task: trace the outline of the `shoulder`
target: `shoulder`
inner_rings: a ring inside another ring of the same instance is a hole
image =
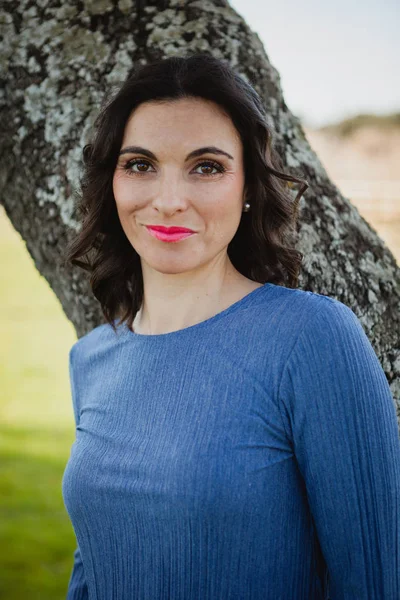
[[[341,336],[342,330],[349,330],[353,332],[354,327],[359,327],[356,316],[349,306],[330,296],[298,288],[289,288],[269,283],[264,289],[254,295],[252,303],[242,311],[232,315],[232,327],[224,328],[225,345],[248,357],[248,348],[254,349],[250,357],[265,370],[267,364],[268,373],[279,380],[286,365],[298,359],[299,363],[306,360],[314,360],[314,355],[318,355],[321,346],[325,347],[329,355],[329,343]]]
[[[351,307],[333,297],[326,295],[313,292],[300,292],[300,296],[308,295],[302,299],[298,298],[297,303],[303,303],[303,318],[298,328],[298,339],[306,338],[309,343],[330,345],[334,344],[339,346],[352,339],[361,338],[366,339],[366,335],[360,321]]]
[[[306,292],[306,296],[300,290],[296,290],[297,299],[291,307],[290,314],[294,323],[295,305],[300,307],[301,316],[296,323],[294,334],[291,339],[291,347],[288,354],[287,365],[294,364],[303,364],[307,361],[315,366],[326,366],[336,364],[335,368],[339,370],[339,365],[362,363],[366,361],[377,362],[375,352],[361,322],[351,307],[333,297],[312,292]]]
[[[281,351],[277,355],[282,359],[281,365],[296,365],[299,370],[306,361],[316,366],[335,362],[339,365],[344,360],[351,363],[376,360],[374,349],[359,319],[350,306],[331,296],[309,291],[281,287],[276,293],[275,298],[270,307],[266,306],[264,312],[264,321],[268,321],[269,315],[272,315],[274,331],[268,330],[263,326],[266,334],[274,335],[274,349]]]
[[[117,327],[117,331],[115,332],[109,323],[103,323],[90,331],[81,337],[74,343],[70,349],[69,354],[70,363],[72,363],[86,359],[92,359],[102,354],[104,351],[116,346],[118,343],[120,338],[125,332]]]
[[[291,288],[269,283],[264,285],[264,293],[260,295],[261,303],[270,303],[272,300],[278,302],[285,311],[307,310],[311,311],[320,306],[322,310],[326,307],[332,307],[341,310],[351,310],[348,306],[331,296],[316,292],[299,288]]]
[[[348,306],[332,296],[325,294],[299,288],[288,288],[281,286],[274,286],[277,292],[290,303],[297,306],[303,304],[309,308],[315,308],[318,306],[324,309],[324,307],[333,307],[342,310],[342,306],[346,312],[346,310],[352,310]]]
[[[265,293],[260,296],[260,300],[254,305],[255,317],[258,312],[257,325],[263,327],[262,323],[269,324],[271,318],[275,328],[280,329],[280,335],[284,337],[289,344],[294,343],[303,332],[318,331],[322,326],[328,323],[333,327],[359,328],[361,326],[356,315],[350,307],[333,297],[315,292],[298,288],[288,288],[270,283],[265,289]]]
[[[359,319],[351,307],[333,297],[312,293],[308,300],[307,317],[303,325],[304,335],[311,334],[323,339],[333,335],[340,335],[343,339],[350,335],[366,335]]]

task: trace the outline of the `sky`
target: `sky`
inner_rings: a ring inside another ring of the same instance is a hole
[[[285,101],[291,111],[310,127],[317,127],[335,122],[362,113],[386,114],[400,111],[400,0],[394,0],[311,0],[229,0],[230,4],[245,20],[252,30],[259,35],[270,61],[280,74]]]

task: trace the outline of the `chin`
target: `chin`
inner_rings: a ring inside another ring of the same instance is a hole
[[[193,253],[192,256],[192,260],[185,260],[181,254],[174,257],[168,256],[164,256],[163,258],[157,257],[153,257],[149,259],[142,259],[142,266],[145,262],[145,267],[149,268],[160,273],[174,275],[194,271],[201,267],[207,261],[193,261]]]

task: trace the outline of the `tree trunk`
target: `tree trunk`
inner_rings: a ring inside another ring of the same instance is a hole
[[[284,101],[278,73],[270,63],[259,38],[224,0],[178,0],[145,2],[129,0],[74,0],[68,4],[60,0],[5,0],[0,25],[3,35],[4,92],[1,96],[0,198],[11,221],[24,240],[37,268],[50,284],[80,336],[104,321],[98,302],[91,293],[86,274],[77,269],[65,269],[60,266],[60,258],[68,240],[78,225],[74,208],[74,192],[78,186],[82,146],[88,141],[92,124],[106,91],[123,82],[134,64],[176,54],[185,55],[188,50],[210,52],[216,57],[228,59],[235,69],[251,81],[263,99],[275,132],[276,147],[288,172],[308,180],[310,187],[300,203],[299,249],[306,255],[299,281],[300,288],[332,296],[349,306],[360,319],[387,376],[400,420],[400,378],[399,309],[400,285],[399,268],[392,253],[350,202],[340,194],[307,142],[299,120],[291,114]]]

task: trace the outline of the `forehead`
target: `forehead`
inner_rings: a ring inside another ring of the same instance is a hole
[[[229,144],[232,150],[241,146],[240,136],[231,119],[217,103],[200,98],[181,98],[177,100],[161,101],[150,101],[141,104],[132,112],[125,126],[124,142],[147,143],[155,142],[162,138],[168,138],[169,143],[188,141],[210,145],[217,142]]]

